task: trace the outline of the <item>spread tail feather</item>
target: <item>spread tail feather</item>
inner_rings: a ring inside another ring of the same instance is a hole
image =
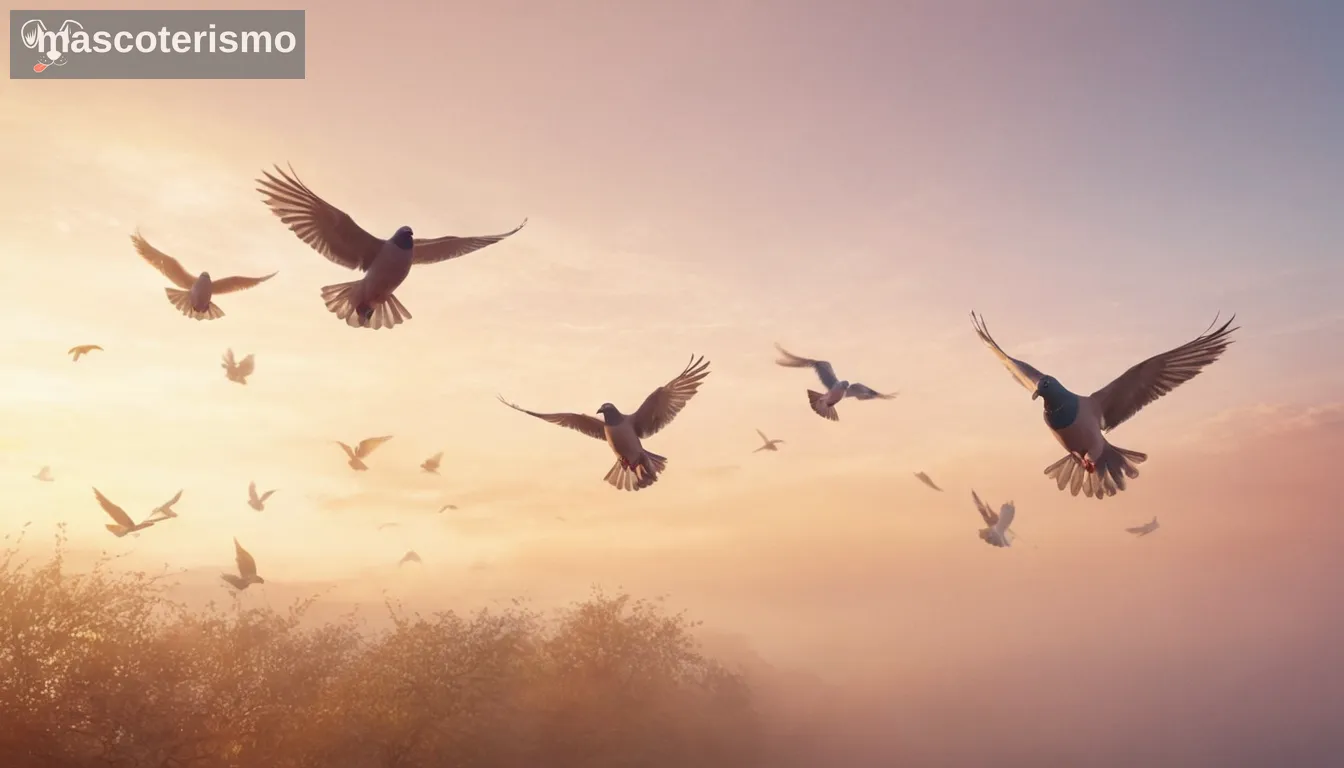
[[[192,305],[189,291],[170,287],[164,289],[171,304],[186,316],[198,320],[213,320],[224,316],[224,312],[212,300],[205,311],[198,311]]]
[[[321,290],[321,295],[327,308],[350,327],[375,329],[391,328],[411,319],[412,315],[394,295],[389,295],[386,300],[371,307],[365,306],[362,313],[356,300],[362,280],[324,286]]]
[[[633,470],[627,469],[622,461],[618,460],[603,479],[618,490],[637,491],[647,487],[656,482],[660,473],[665,470],[667,461],[665,457],[646,451],[641,461]]]
[[[1146,454],[1125,449],[1106,443],[1100,458],[1095,461],[1095,472],[1088,472],[1083,466],[1082,461],[1076,454],[1070,453],[1046,468],[1043,473],[1055,480],[1059,489],[1069,488],[1071,495],[1077,496],[1080,490],[1089,498],[1103,499],[1126,489],[1126,478],[1135,479],[1140,475],[1136,466],[1148,458]]]
[[[825,393],[820,393],[809,389],[807,392],[811,408],[819,415],[833,421],[838,421],[838,415],[834,407],[824,404]]]

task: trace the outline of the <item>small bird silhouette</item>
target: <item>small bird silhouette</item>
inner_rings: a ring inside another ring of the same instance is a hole
[[[441,513],[447,510],[457,510],[459,506],[452,504],[446,504],[438,510],[438,513]]]
[[[265,580],[259,576],[255,559],[251,554],[244,549],[235,536],[234,540],[235,548],[235,557],[238,575],[225,573],[221,574],[221,579],[240,591],[247,589],[252,584],[264,584]]]
[[[178,517],[178,514],[174,511],[173,507],[182,498],[183,490],[180,489],[172,498],[152,511],[150,519],[156,522],[164,520]]]
[[[43,466],[34,476],[35,479],[45,482],[54,482],[54,477],[51,472],[49,466]]]
[[[155,525],[158,520],[146,520],[136,524],[124,509],[108,500],[96,487],[92,489],[98,502],[104,511],[114,520],[114,524],[106,524],[106,529],[119,538]]]
[[[227,380],[246,385],[246,379],[255,371],[255,360],[253,354],[249,354],[240,361],[235,362],[234,353],[230,347],[223,356],[221,366],[225,371]]]
[[[250,507],[258,511],[264,511],[264,504],[276,490],[270,490],[259,496],[257,492],[255,481],[251,481],[248,489],[249,497],[248,503]]]
[[[785,441],[781,439],[769,439],[761,430],[757,429],[758,434],[765,443],[752,452],[759,452],[764,450],[773,451],[778,451],[777,445],[781,444]]]
[[[73,347],[67,351],[72,357],[72,362],[77,362],[82,356],[87,354],[92,351],[104,351],[100,345],[87,344]]]
[[[392,435],[377,437],[367,438],[359,442],[355,449],[342,442],[334,441],[343,448],[348,457],[348,464],[353,470],[364,471],[369,468],[362,462],[379,446],[392,438]]]
[[[926,485],[936,491],[942,492],[944,490],[935,484],[927,474],[921,471],[921,472],[914,473],[914,476]]]
[[[398,564],[400,566],[409,562],[422,563],[421,557],[413,550],[407,552],[401,559]]]
[[[834,421],[840,420],[834,406],[846,397],[860,400],[883,399],[894,399],[899,393],[880,393],[863,384],[839,379],[830,362],[793,355],[776,342],[776,348],[781,356],[776,362],[779,366],[799,368],[808,367],[813,369],[826,391],[822,392],[807,390],[810,405],[813,411],[824,418]]]
[[[444,453],[440,452],[424,461],[420,466],[424,472],[432,474],[438,474],[438,470]]]
[[[217,319],[225,314],[212,300],[213,296],[226,294],[251,288],[273,277],[278,271],[262,277],[230,276],[213,282],[208,272],[203,272],[194,277],[174,258],[156,249],[145,240],[138,231],[131,236],[132,244],[142,258],[177,287],[164,289],[170,302],[185,316],[198,320]]]
[[[972,489],[973,502],[988,527],[979,531],[980,538],[988,544],[998,547],[1009,547],[1016,535],[1010,528],[1015,517],[1015,505],[1011,501],[1002,505],[1000,512],[996,513],[978,497]]]
[[[1125,528],[1126,532],[1136,535],[1138,537],[1143,537],[1149,535],[1160,527],[1156,515],[1150,522],[1141,526]]]

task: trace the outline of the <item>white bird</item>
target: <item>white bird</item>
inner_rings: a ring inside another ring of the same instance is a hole
[[[914,476],[930,488],[936,491],[942,492],[944,490],[935,484],[927,474],[921,471],[921,472],[914,473]]]
[[[103,351],[102,346],[91,344],[78,345],[69,349],[67,354],[72,355],[72,362],[76,362],[84,355],[92,351]]]
[[[1133,534],[1139,537],[1145,536],[1153,532],[1160,527],[1156,515],[1150,522],[1141,526],[1126,528],[1126,532]]]
[[[258,511],[264,511],[264,504],[276,490],[270,490],[259,496],[257,490],[255,481],[251,481],[248,490],[249,498],[248,503],[251,508]]]
[[[834,406],[846,397],[862,400],[883,399],[892,399],[900,393],[880,393],[863,384],[857,382],[853,383],[838,378],[830,362],[801,357],[788,352],[777,343],[776,348],[782,356],[776,361],[779,366],[799,368],[810,367],[815,371],[826,391],[818,392],[808,389],[807,394],[811,408],[819,415],[833,421],[838,421],[839,418]]]
[[[254,354],[249,354],[240,361],[235,362],[234,353],[230,347],[223,356],[221,366],[225,371],[227,380],[246,385],[246,378],[253,374],[255,369]]]
[[[422,558],[413,550],[407,552],[399,562],[399,566],[403,565],[408,562],[422,563]]]
[[[1007,355],[990,335],[983,319],[972,312],[973,325],[982,342],[995,354],[1019,383],[1043,400],[1044,420],[1057,440],[1069,453],[1043,471],[1055,480],[1060,491],[1068,486],[1072,495],[1077,496],[1081,488],[1085,495],[1100,500],[1126,489],[1126,478],[1135,479],[1140,475],[1136,465],[1148,459],[1146,454],[1118,447],[1108,442],[1104,434],[1128,420],[1144,407],[1200,373],[1207,366],[1218,359],[1232,341],[1228,336],[1239,328],[1229,328],[1236,315],[1215,331],[1205,333],[1184,345],[1152,357],[1130,368],[1109,384],[1088,396],[1074,394],[1052,377],[1042,373],[1030,365]]]
[[[225,314],[212,300],[213,296],[231,293],[251,288],[275,276],[278,272],[260,277],[230,276],[213,282],[209,272],[203,272],[194,277],[175,259],[151,246],[137,231],[131,238],[133,245],[141,257],[178,287],[165,289],[169,301],[185,316],[198,320],[217,319]]]
[[[638,491],[654,483],[666,466],[667,458],[645,450],[641,441],[655,434],[669,424],[697,391],[702,381],[708,374],[708,362],[693,355],[691,361],[679,375],[650,394],[634,414],[623,414],[610,402],[603,404],[596,412],[605,418],[601,420],[588,415],[572,413],[540,413],[527,410],[511,403],[500,396],[499,400],[509,407],[548,422],[575,430],[596,439],[604,439],[618,459],[604,479],[615,488],[628,491]]]
[[[762,446],[757,448],[752,452],[759,452],[764,450],[773,451],[778,451],[777,445],[786,441],[779,439],[769,439],[761,430],[757,429],[758,434],[764,442]]]
[[[239,591],[247,589],[251,584],[264,584],[265,580],[259,576],[255,559],[251,554],[244,549],[235,537],[234,541],[235,547],[235,558],[238,575],[222,573],[220,578]]]
[[[52,474],[49,466],[43,466],[34,476],[35,479],[45,482],[54,482],[54,477]]]
[[[368,469],[362,460],[369,456],[378,446],[391,439],[391,435],[364,439],[354,448],[340,441],[334,441],[343,448],[348,457],[348,464],[353,470],[364,471]]]
[[[300,239],[333,263],[366,273],[362,279],[323,287],[320,292],[327,308],[350,326],[377,329],[393,327],[413,317],[393,293],[403,282],[413,265],[432,264],[460,257],[505,239],[522,229],[527,219],[512,230],[501,234],[469,237],[447,236],[427,239],[415,238],[411,226],[402,226],[387,240],[376,237],[363,229],[346,213],[321,199],[301,182],[291,167],[288,175],[276,165],[278,177],[264,170],[265,179],[257,179],[266,205]]]
[[[1010,528],[1015,516],[1015,505],[1011,501],[1002,505],[1000,512],[996,513],[978,497],[972,489],[973,500],[978,511],[988,527],[979,530],[979,537],[987,543],[997,547],[1009,547],[1016,535]]]
[[[174,511],[173,507],[181,498],[183,491],[181,488],[173,497],[153,510],[150,518],[156,522],[164,520],[178,517],[178,514]]]
[[[104,511],[114,520],[114,524],[108,524],[104,527],[119,538],[147,528],[156,524],[157,520],[148,519],[139,523],[135,523],[126,511],[108,499],[95,487],[93,491],[98,502]]]
[[[425,473],[438,474],[439,469],[443,453],[439,452],[424,461],[420,466]]]

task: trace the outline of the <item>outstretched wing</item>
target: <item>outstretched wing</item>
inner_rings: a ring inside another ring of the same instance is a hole
[[[185,290],[191,290],[196,280],[177,260],[155,248],[146,241],[137,230],[131,237],[132,243],[141,257],[178,287]]]
[[[994,526],[1000,516],[987,505],[979,498],[976,492],[972,489],[972,497],[978,512],[988,526]]]
[[[237,371],[240,375],[245,377],[250,375],[254,372],[255,366],[254,354],[250,354],[237,364]]]
[[[95,487],[93,490],[95,496],[102,509],[118,524],[128,528],[133,528],[135,524],[128,514],[120,507],[109,500]]]
[[[255,481],[251,481],[249,485],[248,490],[249,500],[254,502],[259,501],[259,499],[256,488]]]
[[[354,455],[358,458],[366,458],[378,447],[392,438],[392,435],[368,438],[361,441],[355,449]]]
[[[756,430],[758,434],[764,442],[768,443],[769,439],[761,430],[757,429]]]
[[[262,496],[261,494],[259,501],[264,503],[279,489],[267,490]]]
[[[836,375],[831,364],[826,361],[806,358],[792,354],[776,343],[776,347],[781,356],[776,362],[779,366],[790,367],[810,367],[814,369],[824,387],[829,391],[839,380]]]
[[[274,277],[279,271],[260,277],[229,276],[212,282],[212,293],[216,295],[236,292],[253,287]]]
[[[356,454],[354,450],[347,444],[343,442],[339,441],[333,441],[337,444],[342,447],[347,456],[352,459],[356,458]]]
[[[231,348],[228,348],[222,359],[226,368],[231,370],[236,367],[236,363],[234,355]]]
[[[676,377],[650,394],[632,416],[632,425],[639,438],[646,438],[658,432],[671,422],[698,390],[701,383],[708,374],[709,361],[693,356],[685,369]]]
[[[1000,531],[1007,531],[1013,523],[1015,518],[1015,507],[1014,503],[1010,501],[1002,505],[999,513],[998,520],[995,524],[995,528]]]
[[[176,504],[181,498],[184,489],[180,489],[173,497],[160,506],[165,508],[169,508]]]
[[[1229,335],[1239,328],[1228,328],[1235,319],[1235,315],[1215,331],[1208,332],[1181,346],[1150,358],[1132,367],[1113,381],[1090,396],[1102,413],[1102,429],[1109,431],[1133,416],[1144,407],[1197,375],[1220,356],[1232,342]]]
[[[245,577],[257,576],[257,566],[254,557],[241,546],[235,537],[235,557],[238,570],[241,576]]]
[[[460,237],[454,236],[422,239],[418,238],[414,240],[413,263],[419,265],[436,263],[460,257],[498,242],[518,232],[528,223],[526,218],[519,225],[510,231],[493,235]]]
[[[544,413],[534,412],[520,407],[506,400],[501,396],[497,396],[500,402],[516,410],[551,423],[577,431],[597,439],[605,440],[604,422],[592,416],[573,413]]]
[[[279,219],[304,242],[332,262],[351,269],[368,270],[385,242],[364,230],[345,212],[321,199],[301,182],[291,167],[288,174],[275,165],[278,177],[264,170],[265,179],[256,179],[261,186],[256,189],[264,195],[264,202]]]
[[[898,393],[880,393],[861,383],[852,383],[846,392],[846,396],[859,400],[883,399],[885,400],[894,399]]]
[[[1147,525],[1142,526],[1130,527],[1125,529],[1126,532],[1133,534],[1140,534],[1145,532],[1148,530]]]
[[[1011,357],[1000,347],[990,334],[982,316],[977,316],[973,310],[971,314],[976,333],[979,337],[1001,361],[1017,381],[1030,391],[1035,392],[1038,383],[1044,375],[1032,366],[1024,362]]]

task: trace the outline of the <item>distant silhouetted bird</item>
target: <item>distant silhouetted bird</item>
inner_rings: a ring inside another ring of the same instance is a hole
[[[76,362],[84,355],[92,351],[103,351],[103,348],[98,345],[88,344],[75,346],[68,350],[68,354],[72,355],[72,362]]]
[[[253,287],[273,277],[278,271],[262,277],[230,276],[213,282],[208,271],[194,277],[175,259],[151,246],[137,231],[131,238],[133,245],[141,257],[178,287],[165,289],[169,301],[184,315],[197,320],[216,319],[223,316],[224,312],[212,301],[212,297],[239,291]]]
[[[178,514],[174,511],[173,507],[182,498],[183,490],[180,489],[173,497],[153,510],[150,517],[154,522],[178,517]]]
[[[235,557],[238,575],[222,573],[220,578],[239,591],[247,589],[251,584],[264,584],[265,580],[258,575],[257,567],[254,557],[244,549],[235,537],[234,541],[235,547]]]
[[[249,354],[240,361],[235,363],[234,353],[230,347],[223,356],[221,366],[225,371],[227,380],[244,385],[248,384],[246,380],[255,370],[254,354]]]
[[[257,179],[266,205],[300,239],[333,263],[366,273],[361,280],[322,287],[321,294],[327,308],[351,327],[391,328],[412,317],[393,293],[405,280],[412,266],[436,263],[460,257],[500,241],[519,231],[526,223],[526,218],[517,228],[501,234],[463,237],[449,236],[427,239],[415,238],[411,226],[401,226],[390,239],[383,240],[362,229],[349,215],[320,198],[301,182],[291,167],[288,174],[276,166],[277,176],[263,170],[265,179]]]
[[[936,485],[927,474],[921,471],[913,474],[913,475],[926,485],[936,491],[942,492],[943,489]]]
[[[669,424],[693,396],[708,373],[709,362],[693,356],[691,361],[679,375],[649,395],[634,414],[623,414],[611,403],[604,403],[597,411],[604,419],[576,413],[540,413],[526,410],[499,397],[500,401],[512,408],[548,422],[575,430],[596,439],[604,439],[619,459],[603,479],[617,489],[636,491],[653,484],[666,466],[667,459],[644,449],[641,441],[655,434]]]
[[[1088,396],[1074,394],[1056,380],[1022,361],[1010,357],[992,338],[982,318],[971,312],[973,324],[978,337],[1004,365],[1016,380],[1032,393],[1032,399],[1042,398],[1046,425],[1068,454],[1045,469],[1043,473],[1056,480],[1059,490],[1069,487],[1075,497],[1081,488],[1085,495],[1100,500],[1126,489],[1126,478],[1135,479],[1140,475],[1136,465],[1146,460],[1148,455],[1109,444],[1104,434],[1132,417],[1144,407],[1197,375],[1220,356],[1233,341],[1228,336],[1239,328],[1229,328],[1236,315],[1210,334],[1216,319],[1203,334],[1186,344],[1150,358],[1132,367],[1112,382]]]
[[[447,510],[457,510],[459,506],[452,504],[444,504],[438,511],[439,514]]]
[[[368,469],[362,460],[369,456],[375,449],[388,440],[392,439],[391,435],[364,439],[354,448],[340,441],[336,441],[343,449],[348,457],[348,464],[353,470],[364,471]]]
[[[54,477],[52,474],[49,466],[43,466],[33,477],[39,481],[48,482],[54,482]]]
[[[413,550],[407,552],[401,559],[398,564],[400,566],[409,562],[422,563],[421,557]]]
[[[424,461],[420,466],[425,473],[438,474],[438,469],[439,469],[443,453],[439,452]]]
[[[1126,532],[1136,535],[1138,537],[1143,537],[1155,531],[1160,527],[1156,515],[1150,522],[1141,526],[1126,528]]]
[[[257,490],[255,481],[251,481],[249,485],[248,492],[249,496],[248,503],[250,507],[258,511],[264,511],[264,504],[276,490],[270,490],[259,496]]]
[[[820,416],[838,422],[839,418],[834,406],[847,397],[859,400],[884,399],[893,399],[899,393],[880,393],[859,382],[852,383],[838,378],[830,362],[802,357],[792,354],[776,343],[777,349],[781,356],[776,362],[780,366],[797,368],[808,367],[812,368],[827,391],[823,392],[807,390],[810,407]]]
[[[978,497],[972,489],[973,502],[988,527],[979,531],[980,538],[989,544],[998,547],[1009,547],[1016,535],[1010,528],[1015,516],[1015,506],[1011,501],[1002,505],[1000,512],[996,513]]]
[[[131,533],[145,529],[154,525],[159,521],[150,519],[138,523],[134,522],[125,510],[109,500],[96,487],[92,489],[98,502],[104,511],[114,520],[114,524],[108,524],[104,527],[119,538]]]
[[[757,448],[752,452],[759,452],[764,450],[773,451],[778,451],[777,445],[781,444],[785,441],[781,439],[769,439],[761,430],[757,429],[758,434],[764,442],[762,446]]]

